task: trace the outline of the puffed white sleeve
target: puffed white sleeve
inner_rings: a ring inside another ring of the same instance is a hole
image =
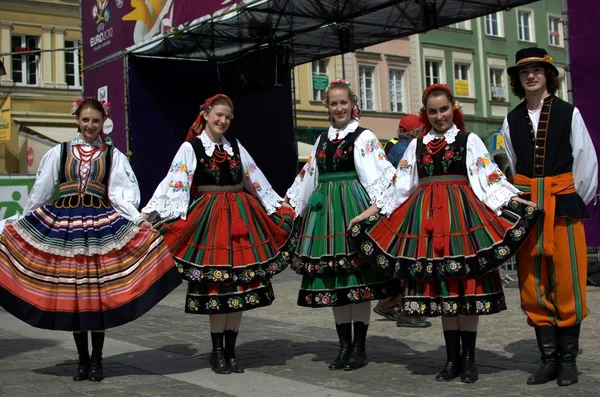
[[[354,161],[359,180],[364,187],[369,197],[372,204],[381,200],[388,187],[389,187],[395,174],[395,168],[388,160],[382,145],[374,133],[369,130],[363,130],[355,140],[354,157]]]
[[[244,171],[242,182],[244,187],[253,194],[258,197],[269,215],[273,213],[280,207],[283,200],[274,190],[262,172],[258,167],[249,153],[238,140],[239,151]]]
[[[162,219],[179,217],[185,220],[191,196],[190,192],[197,163],[197,160],[192,145],[188,142],[184,142],[181,146],[176,154],[164,179],[160,182],[148,204],[142,210],[143,213],[151,215],[158,214]]]
[[[291,187],[287,190],[286,195],[295,211],[296,216],[300,215],[306,207],[309,200],[317,185],[318,177],[318,169],[316,161],[316,153],[320,143],[320,136],[315,143],[311,152],[311,154],[301,171],[296,177]]]
[[[36,175],[36,179],[28,198],[27,202],[23,210],[23,216],[31,212],[44,205],[48,204],[59,182],[59,178],[61,154],[61,145],[59,144],[50,149],[42,158]]]
[[[417,168],[416,147],[417,149],[417,139],[413,139],[409,144],[392,177],[391,184],[375,203],[381,213],[389,217],[393,211],[402,205],[416,190],[419,184],[419,178]]]
[[[499,168],[490,155],[482,140],[476,134],[472,133],[468,135],[467,144],[467,148],[466,161],[470,186],[477,197],[493,211],[500,215],[501,207],[507,204],[512,197],[516,196],[521,193],[516,187],[509,183],[504,174]]]
[[[108,196],[111,203],[117,212],[126,219],[136,224],[140,224],[144,220],[138,210],[141,198],[138,182],[131,166],[126,156],[116,148],[113,148],[111,169],[108,184]]]
[[[510,167],[513,174],[516,174],[516,157],[512,143],[511,139],[509,126],[507,117],[505,117],[501,130],[501,134],[503,139],[504,149],[507,155]]]
[[[570,142],[572,147],[573,159],[573,174],[575,182],[575,187],[578,193],[586,204],[589,204],[594,198],[596,194],[598,186],[598,161],[593,142],[579,110],[575,107],[572,117],[572,121]]]

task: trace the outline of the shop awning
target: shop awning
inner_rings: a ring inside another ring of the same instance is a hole
[[[69,141],[71,141],[75,135],[76,131],[73,127],[53,126],[41,126],[24,124],[20,123],[16,120],[20,127],[19,130],[29,134],[37,135],[48,139],[58,143]],[[72,120],[69,120],[70,124],[74,124]]]

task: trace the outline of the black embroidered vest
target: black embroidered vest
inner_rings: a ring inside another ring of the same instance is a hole
[[[216,147],[211,157],[207,155],[201,140],[196,137],[187,141],[192,145],[197,160],[197,164],[194,175],[194,183],[196,186],[209,185],[234,185],[242,183],[242,171],[243,173],[238,143],[236,139],[229,140],[233,150],[233,156],[227,155],[222,159],[214,153],[218,152]]]
[[[459,131],[455,138],[454,142],[445,146],[438,154],[431,155],[426,152],[426,147],[423,142],[423,138],[418,138],[416,152],[418,173],[420,179],[427,177],[452,174],[455,175],[467,175],[466,158],[466,146],[469,133],[467,132]]]
[[[542,107],[536,136],[533,124],[529,116],[525,100],[507,115],[511,141],[516,158],[516,173],[532,178],[560,175],[572,171],[573,165],[572,147],[570,142],[572,117],[574,106],[552,95],[545,99]],[[587,207],[578,193],[555,196],[556,200],[555,218],[566,217],[573,219],[585,219],[589,217]]]
[[[321,135],[319,141],[319,146],[316,153],[316,159],[319,175],[335,172],[348,172],[355,171],[354,154],[355,147],[354,143],[360,134],[367,129],[358,126],[357,129],[342,139],[331,141],[328,138],[328,131],[324,131]]]

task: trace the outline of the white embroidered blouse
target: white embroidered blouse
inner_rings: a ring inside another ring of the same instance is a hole
[[[472,133],[467,137],[466,164],[468,172],[469,185],[477,197],[493,211],[500,215],[502,206],[507,205],[511,198],[521,193],[516,187],[509,183],[505,176],[491,157],[482,140],[476,134]],[[396,171],[396,178],[385,194],[376,203],[381,213],[389,216],[392,212],[403,204],[412,195],[419,185],[419,178],[417,168],[417,139],[413,139],[407,148]],[[459,131],[457,127],[453,124],[444,135],[448,144],[453,143]],[[431,130],[423,138],[423,143],[426,144],[440,135]],[[488,182],[488,177],[495,173],[497,177],[492,184]]]
[[[137,180],[126,156],[116,148],[112,149],[112,163],[108,180],[108,199],[117,212],[126,219],[137,224],[144,220],[137,209],[140,203],[140,193]],[[29,196],[23,215],[27,214],[48,203],[60,181],[61,144],[52,148],[45,154],[40,162],[35,183]],[[88,152],[103,144],[99,137],[94,143],[87,143],[77,134],[71,143],[71,147],[79,146],[82,151]],[[83,168],[81,174],[82,180],[78,181],[83,187],[89,180],[90,168]],[[72,150],[71,155],[78,159],[77,150]],[[99,151],[94,155],[94,159],[100,156],[101,152]]]
[[[394,175],[395,169],[388,161],[384,151],[379,141],[373,132],[365,129],[355,141],[354,148],[354,162],[359,181],[364,187],[370,198],[372,203],[382,198]],[[320,144],[320,136],[315,143],[308,161],[295,179],[292,186],[287,190],[287,196],[298,217],[306,207],[308,202],[318,183],[318,169],[316,161],[316,153]],[[355,132],[359,125],[358,121],[354,120],[340,130],[330,126],[327,136],[329,140],[344,138],[348,135]]]
[[[180,147],[173,160],[166,176],[158,186],[149,202],[141,211],[146,214],[153,215],[158,214],[162,219],[171,218],[177,218],[186,219],[188,207],[190,203],[191,192],[190,192],[197,163],[197,159],[192,145],[188,142],[184,142]],[[245,188],[259,199],[265,208],[268,214],[272,214],[280,207],[283,200],[273,189],[271,185],[245,148],[237,140],[243,169],[242,183]],[[221,146],[230,156],[234,154],[232,144],[222,135],[220,144],[214,143],[204,131],[195,139],[200,139],[208,156],[212,156],[217,144]]]

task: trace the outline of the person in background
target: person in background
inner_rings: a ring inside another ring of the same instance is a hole
[[[390,163],[396,168],[405,151],[411,141],[421,135],[423,125],[418,115],[410,114],[401,118],[397,132],[397,138],[394,138],[387,142],[384,149]],[[388,319],[396,321],[396,327],[406,327],[423,328],[431,326],[431,323],[422,317],[406,316],[402,314],[401,306],[402,295],[399,295],[380,300],[373,310],[375,313]]]

